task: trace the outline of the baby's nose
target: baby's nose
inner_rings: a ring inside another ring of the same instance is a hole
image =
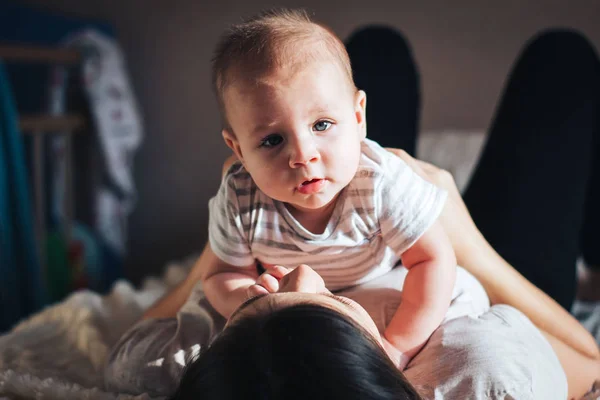
[[[298,168],[306,166],[319,160],[320,156],[319,152],[317,148],[312,141],[299,141],[294,147],[293,151],[290,157],[290,168]]]

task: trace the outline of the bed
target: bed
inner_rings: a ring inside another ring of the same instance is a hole
[[[164,268],[164,274],[160,277],[148,277],[138,289],[125,281],[118,281],[106,297],[89,291],[81,291],[73,294],[62,302],[47,308],[19,324],[10,332],[0,337],[0,398],[49,399],[153,399],[146,394],[136,396],[105,392],[103,388],[102,369],[111,347],[118,339],[142,314],[145,309],[185,277],[195,258],[193,254],[187,259],[171,263]],[[485,137],[483,133],[475,131],[469,132],[444,131],[424,133],[419,139],[417,152],[420,158],[441,166],[452,173],[460,189],[465,187],[472,169],[476,162]],[[576,303],[573,312],[600,343],[600,304]]]

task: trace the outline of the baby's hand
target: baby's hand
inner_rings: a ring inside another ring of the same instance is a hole
[[[292,270],[285,267],[272,265],[267,268],[266,271],[257,278],[256,283],[248,288],[247,294],[249,298],[264,294],[275,293],[279,291],[279,281]]]

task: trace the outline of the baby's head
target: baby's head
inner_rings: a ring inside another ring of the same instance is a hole
[[[227,144],[236,154],[261,190],[270,197],[284,202],[300,213],[326,209],[355,175],[360,157],[360,143],[366,136],[365,108],[367,95],[355,87],[348,55],[342,41],[327,28],[311,21],[305,11],[270,11],[232,28],[223,37],[216,50],[213,66],[213,81],[223,121],[223,136]]]

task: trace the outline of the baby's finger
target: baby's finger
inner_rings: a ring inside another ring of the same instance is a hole
[[[291,270],[285,267],[277,265],[273,265],[264,272],[267,273],[278,279],[282,278],[290,272]]]
[[[268,290],[261,286],[257,284],[255,284],[250,286],[247,290],[247,295],[248,299],[256,296],[269,294]]]
[[[262,274],[257,278],[256,283],[257,284],[265,288],[268,292],[273,293],[277,292],[279,289],[279,279],[273,276],[269,273],[266,272]]]

